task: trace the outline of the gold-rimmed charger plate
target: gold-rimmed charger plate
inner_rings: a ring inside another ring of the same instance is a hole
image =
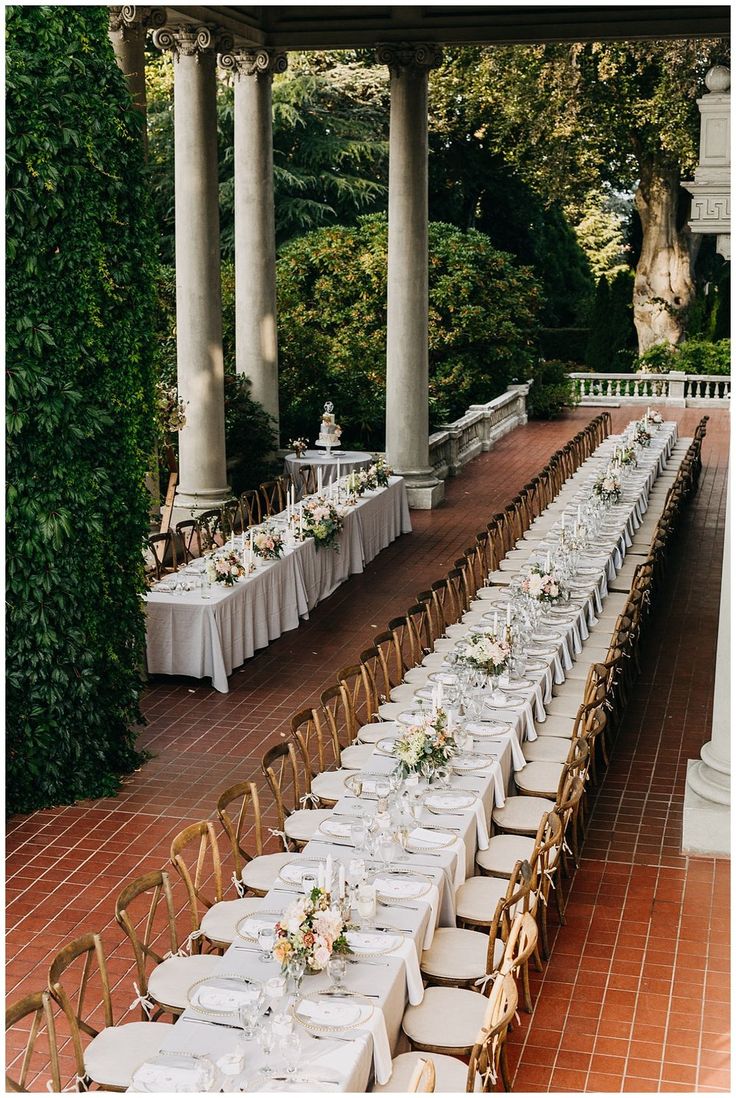
[[[472,773],[482,770],[487,769],[490,764],[487,756],[483,757],[473,754],[463,754],[455,757],[451,763],[452,768],[457,774]]]
[[[304,995],[291,1008],[294,1019],[308,1031],[318,1033],[336,1033],[347,1031],[367,1022],[373,1012],[373,1004],[358,993],[346,995],[341,999],[336,995],[326,995],[320,992]],[[322,1017],[329,1020],[315,1020],[303,1011],[304,1003],[323,1004]],[[334,1022],[328,1019],[334,1015]]]
[[[309,872],[315,870],[324,859],[301,857],[295,854],[294,861],[286,863],[282,866],[277,879],[286,884],[293,885],[300,885],[305,872]],[[289,870],[296,871],[301,869],[303,871],[301,875],[289,873]]]
[[[448,790],[441,792],[429,792],[424,799],[424,806],[434,814],[440,815],[455,811],[466,811],[474,807],[477,801],[477,795],[461,790]],[[437,803],[441,800],[445,802],[444,808]]]
[[[349,959],[353,961],[378,957],[396,952],[401,946],[404,939],[399,934],[395,935],[376,931],[372,932],[350,931],[346,936],[351,949]],[[384,940],[380,948],[372,948],[356,949],[356,941],[361,937],[375,939],[377,947],[382,940]]]
[[[455,833],[450,833],[439,829],[427,828],[425,829],[432,832],[432,839],[425,840],[421,838],[417,839],[410,836],[407,840],[406,846],[406,850],[413,853],[423,853],[428,851],[445,849],[457,841],[458,837]],[[415,830],[423,829],[420,823]]]
[[[380,754],[391,757],[395,757],[395,746],[399,739],[395,737],[386,737],[376,742],[375,748],[378,752]]]
[[[404,899],[418,899],[426,896],[435,882],[432,877],[407,867],[406,869],[376,870],[372,876],[373,882],[376,886],[377,898],[389,904],[393,902],[398,903]],[[410,892],[404,890],[399,893],[382,890],[380,882],[389,880],[394,879],[398,882],[402,882],[417,885],[415,889]]]

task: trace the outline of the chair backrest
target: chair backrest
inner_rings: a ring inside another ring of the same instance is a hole
[[[401,645],[399,638],[402,625],[398,624],[396,632],[389,628],[384,632],[377,634],[373,639],[377,658],[376,687],[379,702],[389,700],[390,691],[401,683],[405,673],[408,668],[404,661]],[[394,622],[402,623],[402,619],[393,619]],[[407,628],[404,621],[403,628]]]
[[[153,557],[155,575],[157,579],[172,571],[176,571],[177,565],[176,544],[170,530],[163,533],[154,534],[148,537],[147,543]]]
[[[197,518],[201,548],[204,552],[223,545],[227,539],[224,535],[221,526],[222,514],[220,509],[210,509],[199,514]]]
[[[263,505],[263,513],[266,518],[277,513],[284,509],[281,501],[281,484],[275,479],[262,482],[259,486]]]
[[[29,1084],[37,1073],[50,1071],[50,1088],[54,1093],[62,1090],[57,1039],[51,998],[47,990],[29,994],[6,1007],[6,1034],[15,1027],[25,1035],[23,1051],[14,1054],[11,1050],[11,1043],[6,1037],[6,1091],[13,1093],[28,1093]]]
[[[176,524],[175,530],[181,542],[185,564],[193,559],[202,555],[202,547],[200,533],[200,528],[196,519],[187,519]]]
[[[234,534],[238,534],[242,532],[244,528],[244,518],[239,498],[234,498],[225,502],[221,508],[220,527],[224,537],[228,539]]]
[[[341,669],[338,673],[338,681],[341,687],[347,724],[351,742],[356,738],[358,730],[364,725],[374,722],[377,718],[378,701],[375,679],[370,663],[361,659],[360,663]],[[367,650],[361,655],[366,656]]]
[[[244,523],[249,526],[261,524],[262,519],[262,511],[260,493],[255,489],[249,489],[240,494],[240,502]]]
[[[317,478],[315,465],[310,464],[303,464],[298,467],[298,474],[301,482],[302,496],[312,495],[317,492]]]
[[[459,621],[464,613],[468,610],[474,592],[471,592],[471,582],[465,572],[465,561],[462,557],[459,563],[449,571],[447,576],[446,617],[449,624]]]
[[[299,764],[296,747],[293,741],[283,741],[274,745],[264,753],[261,764],[263,772],[273,795],[277,814],[279,829],[283,831],[286,817],[302,807],[302,796],[309,793],[308,782],[308,775]]]
[[[518,912],[529,910],[532,889],[536,887],[535,876],[535,868],[526,860],[518,860],[509,878],[505,894],[498,900],[490,924],[487,952],[486,973],[492,973],[496,970],[495,957],[495,944],[498,938],[507,942],[512,919]],[[489,988],[485,987],[482,992],[487,995]]]
[[[279,507],[279,511],[284,511],[286,508],[289,490],[292,483],[291,477],[281,472],[275,479],[277,486],[277,502]]]
[[[433,1061],[430,1059],[419,1058],[417,1062],[411,1077],[407,1085],[407,1093],[434,1093],[436,1084],[436,1073]]]
[[[244,865],[254,857],[263,854],[263,843],[262,824],[259,795],[256,783],[250,780],[246,780],[233,785],[221,793],[217,801],[217,813],[229,840],[235,864],[236,875],[239,880]],[[253,828],[253,840],[254,854],[245,848],[244,840],[251,827]]]
[[[206,911],[223,898],[222,866],[215,826],[212,821],[200,821],[186,827],[173,838],[170,850],[171,861],[185,885],[189,901],[192,930],[198,930],[200,923],[200,903]]]
[[[320,696],[320,704],[326,720],[341,749],[353,743],[356,732],[355,713],[349,706],[348,695],[341,683],[337,682],[324,690]]]
[[[48,972],[48,989],[52,997],[63,1010],[70,1033],[77,1077],[82,1078],[86,1076],[82,1039],[82,1035],[92,1038],[96,1037],[103,1029],[114,1025],[109,976],[102,941],[98,934],[88,933],[76,939],[61,949],[51,962]]]
[[[131,942],[135,957],[140,995],[145,996],[148,991],[148,961],[154,966],[161,963],[167,954],[175,954],[178,949],[175,908],[169,875],[163,870],[156,870],[138,877],[125,886],[118,895],[115,906],[115,917],[118,924]],[[146,1017],[142,1006],[142,1017]]]
[[[518,993],[514,977],[508,974],[498,976],[493,984],[483,1024],[469,1058],[466,1092],[476,1091],[476,1081],[479,1080],[482,1092],[490,1092],[495,1090],[501,1055],[508,1028],[513,1019],[518,1007]]]
[[[340,747],[334,727],[321,706],[311,709],[301,710],[291,718],[291,731],[301,755],[306,770],[311,778],[324,771],[340,768]]]

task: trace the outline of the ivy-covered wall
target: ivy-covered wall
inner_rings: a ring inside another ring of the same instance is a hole
[[[155,239],[148,208],[139,115],[133,110],[107,36],[108,8],[58,6],[6,8],[7,179],[7,727],[8,810],[14,812],[115,792],[121,775],[136,765],[135,738],[144,643],[141,540],[147,529],[147,498],[142,482],[152,444],[152,376]]]

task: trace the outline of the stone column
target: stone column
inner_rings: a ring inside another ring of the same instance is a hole
[[[145,63],[145,38],[147,29],[162,27],[166,20],[166,9],[162,7],[111,6],[109,10],[109,34],[118,64],[126,79],[134,105],[145,115],[146,111]],[[144,129],[144,142],[146,137]]]
[[[175,229],[178,391],[186,406],[186,425],[179,434],[179,482],[174,519],[220,505],[230,495],[226,474],[224,407],[224,371],[222,341],[215,64],[217,47],[231,48],[233,40],[218,39],[210,27],[199,24],[184,24],[155,31],[154,42],[159,48],[172,50],[174,56],[175,196]]]
[[[285,72],[287,65],[287,53],[264,49],[253,49],[220,55],[220,64],[234,74],[234,142],[236,371],[249,377],[252,384],[252,395],[275,420],[278,435],[279,405],[276,311],[274,198],[273,191],[272,79],[274,72]]]
[[[387,338],[386,382],[386,454],[390,465],[405,478],[411,507],[429,509],[442,500],[445,486],[437,479],[429,462],[428,371],[428,173],[427,100],[428,70],[440,63],[441,50],[433,44],[388,44],[377,47],[377,59],[390,68],[391,84],[389,174]]]
[[[723,567],[717,645],[711,739],[702,746],[700,760],[689,760],[687,774],[683,818],[683,851],[688,853],[730,856],[730,850],[730,638],[730,498],[726,507]]]

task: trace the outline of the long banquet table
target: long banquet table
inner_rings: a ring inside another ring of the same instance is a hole
[[[338,550],[318,547],[311,537],[287,549],[279,560],[259,561],[257,571],[229,588],[213,583],[209,599],[203,599],[199,590],[179,590],[172,592],[155,588],[145,595],[147,619],[147,665],[148,673],[208,678],[219,692],[228,692],[228,675],[243,662],[288,630],[296,629],[303,618],[352,574],[357,574],[397,537],[412,530],[404,479],[391,476],[387,487],[368,492],[345,510]],[[273,516],[277,525],[284,516]]]
[[[489,757],[483,770],[451,776],[450,788],[476,792],[477,805],[443,816],[423,810],[417,826],[430,823],[457,835],[451,845],[401,855],[398,846],[395,866],[416,869],[431,879],[433,886],[424,897],[379,905],[376,926],[403,939],[396,952],[350,963],[345,983],[352,993],[369,996],[375,1008],[370,1022],[330,1037],[316,1037],[300,1029],[303,1074],[297,1089],[366,1092],[373,1078],[385,1083],[391,1072],[390,1057],[402,1049],[401,1022],[407,1003],[421,1001],[422,993],[416,969],[438,926],[455,926],[455,891],[474,870],[476,850],[487,843],[491,812],[514,789],[513,774],[525,766],[520,744],[536,735],[533,724],[543,721],[554,681],[561,681],[574,656],[585,659],[585,638],[606,598],[608,581],[620,568],[628,546],[647,509],[650,489],[669,458],[677,436],[676,423],[664,423],[655,434],[649,448],[640,453],[639,467],[627,477],[620,502],[609,508],[604,530],[581,564],[572,587],[568,615],[560,619],[556,637],[540,647],[526,675],[533,685],[512,693],[516,700],[510,708],[486,711],[481,726],[473,724],[475,753]],[[564,513],[574,513],[577,503],[589,497],[595,476],[604,468],[618,439],[609,437],[567,482],[547,511],[536,549],[543,552],[556,536]],[[161,1049],[205,1053],[215,1060],[233,1049],[242,1036],[225,1026],[203,1021],[188,1008],[174,1026],[166,1028]],[[279,973],[276,961],[262,962],[256,950],[237,940],[224,955],[218,970],[260,980]],[[331,858],[346,865],[356,853],[348,836],[317,834],[293,860]],[[224,1080],[225,1089],[286,1089],[285,1083],[267,1083],[254,1076],[264,1059],[256,1042],[246,1043],[244,1075]],[[257,910],[273,920],[299,895],[298,888],[279,878]],[[501,585],[481,589],[463,628],[470,631],[480,612],[491,614],[504,604],[508,591]],[[376,746],[363,772],[365,780],[390,772],[395,761]],[[360,805],[348,790],[332,810],[331,820],[348,824]],[[324,974],[308,977],[308,991],[323,989],[329,982]],[[425,657],[425,667],[437,669],[445,658],[439,651]],[[387,719],[387,737],[399,727]],[[411,705],[396,702],[395,716]],[[464,631],[458,624],[454,637]]]

